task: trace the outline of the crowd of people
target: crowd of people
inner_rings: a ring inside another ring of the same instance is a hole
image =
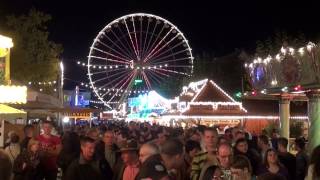
[[[155,124],[118,121],[110,121],[106,124],[94,127],[84,126],[76,126],[65,130],[58,136],[52,134],[53,123],[45,120],[42,124],[43,132],[39,135],[35,135],[35,126],[27,125],[24,129],[25,137],[20,141],[20,137],[15,133],[10,133],[10,138],[4,150],[0,150],[0,180],[7,180],[11,179],[18,180],[55,180],[59,179],[66,180],[166,180],[281,180],[313,180],[320,179],[320,146],[315,148],[310,159],[305,150],[306,142],[304,138],[296,138],[294,144],[297,154],[293,155],[288,150],[288,139],[278,136],[276,131],[269,137],[265,134],[253,135],[239,127],[227,128],[223,134],[218,134],[217,129],[213,127],[208,127],[201,125],[187,129],[160,126]]]

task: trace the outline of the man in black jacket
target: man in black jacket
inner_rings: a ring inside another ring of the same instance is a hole
[[[295,141],[295,147],[298,152],[296,155],[296,180],[304,180],[305,177],[307,173],[308,163],[309,159],[307,153],[306,155],[305,146],[306,143],[304,138],[297,138]]]
[[[289,177],[290,179],[294,179],[294,175],[291,174],[291,172],[296,172],[296,160],[295,156],[287,151],[288,141],[288,139],[283,137],[279,137],[277,142],[278,152],[279,161],[286,167],[289,173]]]
[[[97,161],[94,157],[95,146],[95,142],[92,138],[86,137],[85,137],[81,139],[81,153],[79,158],[72,162],[68,168],[66,176],[66,179],[71,180],[95,180],[112,179],[113,174],[111,169],[106,159],[102,158],[98,160]]]
[[[109,165],[114,171],[115,166],[122,161],[121,158],[121,154],[120,150],[116,144],[114,143],[115,139],[113,131],[107,130],[103,135],[102,141],[99,141],[96,146],[95,149],[95,157],[98,159],[106,159],[109,164]]]

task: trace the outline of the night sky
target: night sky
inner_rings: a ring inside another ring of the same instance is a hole
[[[251,51],[254,49],[256,40],[262,40],[272,35],[276,29],[287,31],[290,34],[301,32],[305,34],[308,40],[315,41],[319,39],[320,32],[319,19],[319,8],[315,2],[300,1],[296,2],[264,1],[258,1],[254,2],[241,0],[233,1],[203,1],[197,0],[187,1],[162,0],[158,1],[152,0],[140,1],[136,0],[126,1],[116,0],[95,1],[97,0],[83,1],[57,0],[53,1],[45,0],[2,0],[0,3],[0,26],[4,21],[4,15],[26,13],[32,7],[52,15],[53,18],[49,25],[50,39],[63,45],[64,51],[62,57],[66,65],[66,77],[72,79],[84,79],[87,73],[75,64],[77,60],[85,61],[89,51],[92,41],[99,31],[112,20],[129,13],[142,12],[154,14],[162,17],[170,21],[174,24],[184,33],[192,48],[195,55],[204,51],[218,56],[222,56],[232,52],[237,48]],[[70,87],[75,84],[67,82]]]

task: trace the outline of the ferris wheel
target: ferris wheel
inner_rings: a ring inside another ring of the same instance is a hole
[[[89,52],[87,68],[89,81],[94,93],[103,104],[108,107],[115,102],[123,102],[127,97],[149,92],[150,91],[156,89],[168,81],[176,81],[185,76],[191,76],[193,69],[193,59],[192,52],[187,40],[184,35],[177,27],[167,20],[156,15],[141,13],[136,13],[123,16],[106,25],[98,34],[94,40]]]

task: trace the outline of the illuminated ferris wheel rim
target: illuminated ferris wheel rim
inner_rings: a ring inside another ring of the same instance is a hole
[[[125,21],[127,19],[137,17],[142,17],[153,18],[157,20],[163,21],[164,24],[168,24],[171,28],[172,29],[176,30],[178,35],[182,36],[183,41],[186,45],[189,53],[191,64],[191,75],[193,72],[193,62],[194,58],[192,54],[192,50],[188,42],[188,41],[184,35],[174,24],[167,20],[159,16],[147,13],[135,13],[131,14],[125,15],[114,20],[105,26],[98,34],[95,38],[90,48],[88,59],[87,69],[88,73],[89,81],[95,94],[102,103],[106,106],[110,108],[111,108],[105,100],[100,95],[94,81],[92,79],[92,73],[90,67],[94,65],[90,65],[90,61],[93,56],[91,56],[92,53],[94,49],[94,47],[98,40],[99,36],[105,32],[108,28],[112,28],[113,25],[123,20]],[[133,61],[131,65],[129,63],[130,67],[134,66],[134,62]],[[147,67],[145,68],[151,68],[149,67],[151,66]]]

